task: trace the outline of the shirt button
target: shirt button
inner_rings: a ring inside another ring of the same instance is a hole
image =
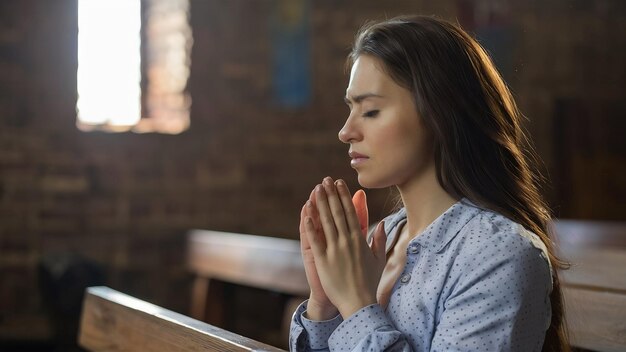
[[[404,274],[404,276],[403,274],[400,280],[401,282],[402,283],[404,284],[410,281],[411,277],[411,275],[409,274]]]
[[[409,252],[412,254],[417,254],[419,252],[419,248],[416,246],[413,246],[409,247]]]

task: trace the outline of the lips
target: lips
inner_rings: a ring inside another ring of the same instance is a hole
[[[368,158],[367,156],[354,151],[350,151],[349,154],[349,155],[352,159],[359,158]]]
[[[354,167],[361,164],[369,159],[369,157],[365,155],[354,151],[350,151],[349,154],[352,160],[351,161],[351,166]]]

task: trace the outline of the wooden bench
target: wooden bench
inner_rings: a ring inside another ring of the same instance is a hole
[[[293,311],[309,294],[309,287],[304,272],[299,241],[261,236],[202,230],[191,230],[188,236],[187,257],[188,266],[195,275],[192,293],[191,316],[217,326],[225,326],[225,289],[223,281],[280,293],[289,297],[282,312],[282,327],[274,344],[281,345],[279,341],[287,341],[289,325]]]
[[[566,247],[603,248],[609,248],[626,249],[626,223],[613,221],[598,221],[582,220],[560,219],[554,221],[553,224],[561,245]]]
[[[83,304],[79,335],[79,344],[87,350],[96,352],[135,351],[261,351],[278,352],[283,350],[264,344],[160,307],[127,295],[109,288],[100,286],[88,288]]]
[[[577,220],[557,220],[554,224],[562,256],[572,264],[571,269],[561,272],[566,308],[566,316],[572,345],[578,347],[595,351],[626,351],[626,224],[615,222],[585,221]]]
[[[626,351],[626,233],[624,224],[561,220],[554,223],[559,240],[562,256],[573,264],[571,269],[561,273],[566,306],[566,317],[573,346],[595,351]],[[301,259],[299,241],[222,232],[194,230],[189,233],[188,248],[188,263],[191,270],[196,276],[192,302],[193,308],[192,317],[219,325],[223,311],[218,288],[210,291],[211,279],[217,279],[291,294],[295,297],[293,302],[286,310],[284,328],[286,332],[289,316],[295,305],[308,295],[309,291]]]

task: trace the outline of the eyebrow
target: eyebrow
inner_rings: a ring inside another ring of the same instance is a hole
[[[363,94],[352,97],[352,101],[353,101],[358,104],[359,103],[366,99],[371,98],[384,98],[384,96],[372,93],[367,93]],[[348,97],[344,97],[344,102],[349,105],[352,103]]]

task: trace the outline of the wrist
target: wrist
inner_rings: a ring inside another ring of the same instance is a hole
[[[315,321],[320,321],[329,320],[337,316],[339,313],[338,309],[333,305],[321,304],[310,298],[307,304],[307,309],[305,313],[306,318]]]
[[[339,312],[344,319],[346,319],[354,314],[363,308],[373,304],[377,303],[376,299],[363,298],[363,299],[353,301],[348,304],[339,307]]]

